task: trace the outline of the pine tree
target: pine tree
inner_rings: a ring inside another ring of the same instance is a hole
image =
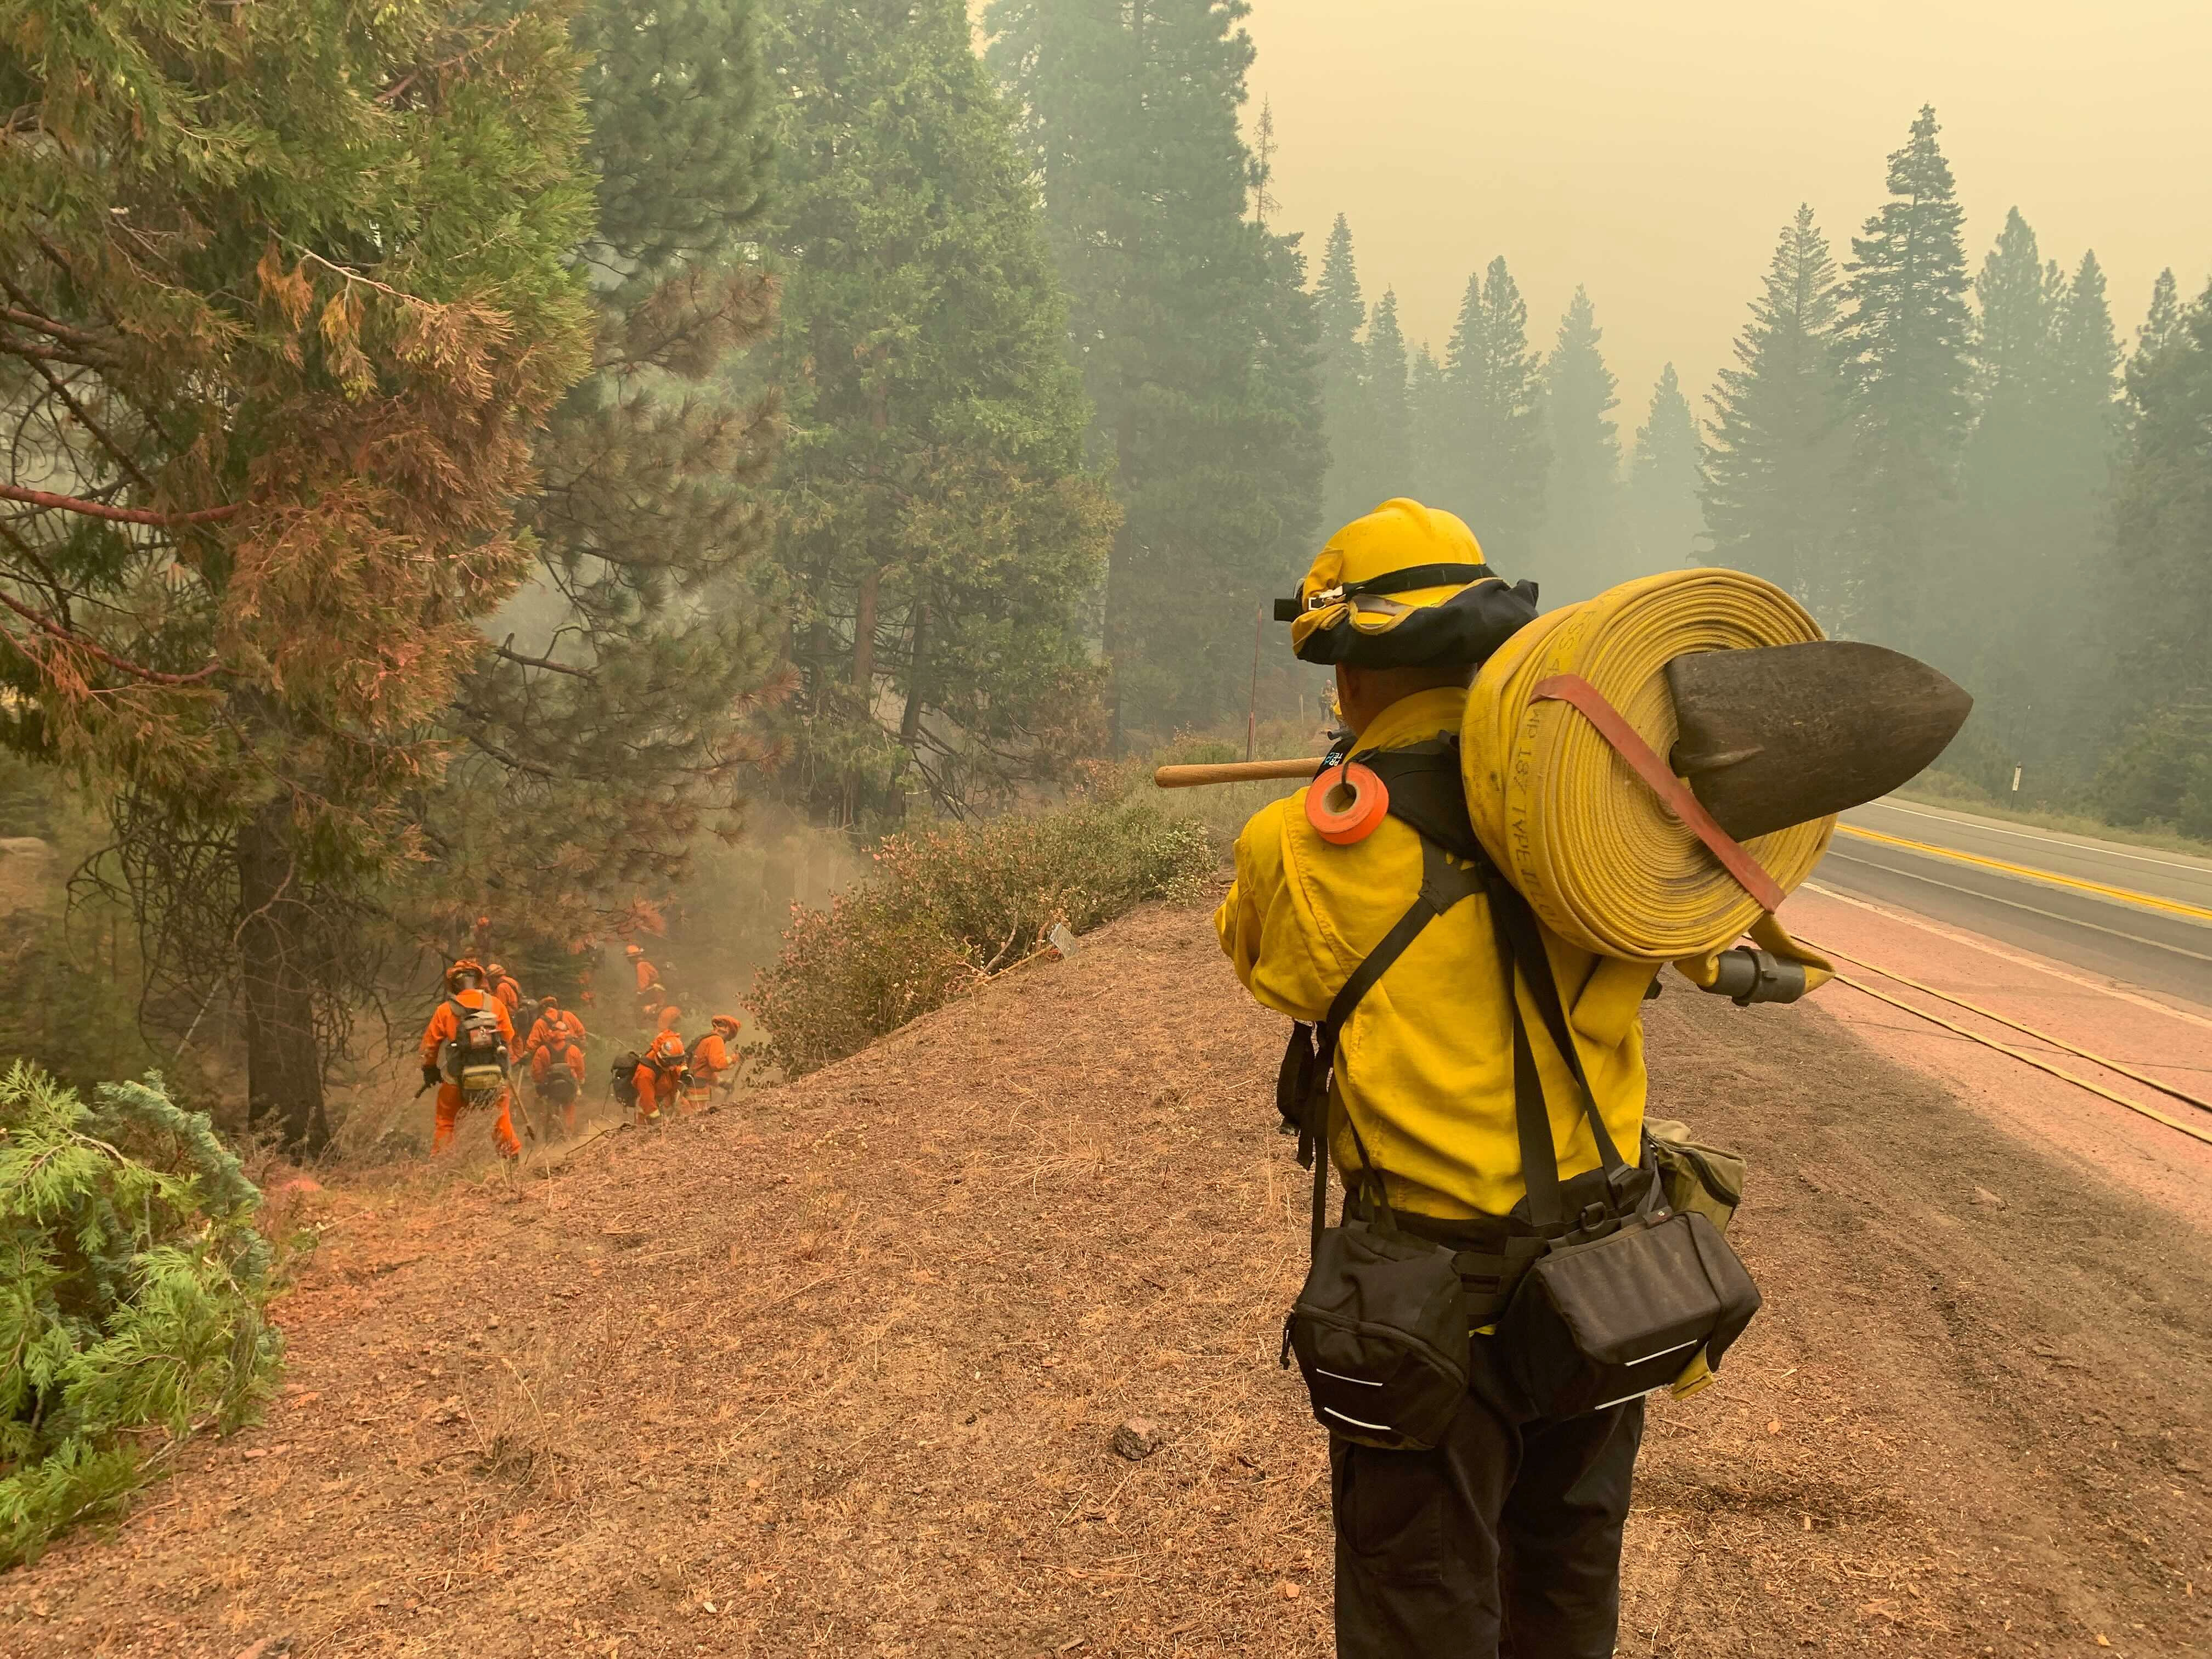
[[[2043,472],[2050,459],[2047,433],[2055,313],[2064,287],[2054,268],[2045,265],[2034,233],[2014,207],[1973,287],[1978,307],[1971,337],[1976,416],[1963,449],[1960,468],[1961,532],[1959,555],[1951,564],[1927,573],[1927,594],[1946,614],[1956,615],[1968,596],[1990,592],[1990,583],[2009,580],[2006,567],[2016,559],[2024,537],[2033,537],[2044,503]],[[1978,628],[1977,654],[1984,658],[2009,653],[2011,629],[1985,630]]]
[[[2117,471],[2114,492],[2116,605],[2128,623],[2112,682],[2120,692],[2117,737],[2097,777],[2099,799],[2121,823],[2162,821],[2198,836],[2212,836],[2212,657],[2204,645],[2212,629],[2212,476],[2206,434],[2212,432],[2212,288],[2185,307],[2173,303],[2171,285],[2162,277],[2127,378],[2135,422],[2131,447]]]
[[[230,989],[242,1008],[250,1116],[306,1148],[324,1138],[323,1070],[370,987],[362,945],[371,899],[424,854],[413,807],[447,758],[438,720],[483,643],[482,623],[525,580],[530,556],[511,509],[532,483],[531,434],[588,363],[588,316],[568,261],[591,224],[578,62],[563,7],[524,5],[489,30],[475,9],[430,4],[332,15],[306,0],[142,13],[39,0],[10,37],[40,40],[36,54],[0,57],[11,140],[0,145],[0,392],[13,441],[0,466],[0,495],[17,503],[0,545],[10,632],[0,648],[0,742],[77,768],[106,797],[116,844],[108,870],[137,910],[157,1007],[175,1007],[178,1029]]]
[[[1328,237],[1314,299],[1319,337],[1322,422],[1331,460],[1323,501],[1324,533],[1368,511],[1378,500],[1369,493],[1375,458],[1374,405],[1369,391],[1367,355],[1362,339],[1369,317],[1357,273],[1351,230],[1346,216],[1338,214]]]
[[[2089,715],[2102,663],[2101,616],[2075,573],[2103,541],[2102,508],[2115,440],[2118,348],[2094,255],[2085,256],[2071,282],[2042,258],[2033,231],[2014,209],[1975,283],[1979,307],[1973,338],[1978,414],[1961,461],[1961,526],[1956,565],[1930,575],[1933,606],[1952,625],[1922,630],[1978,697],[1977,720],[2009,761],[2031,771],[2039,789],[2057,781],[2069,756],[2085,752],[2094,725]]]
[[[956,811],[1056,769],[1091,743],[1097,684],[1082,629],[1115,518],[1102,484],[1081,468],[1088,409],[1065,349],[1066,313],[1006,106],[973,52],[961,0],[793,0],[773,35],[770,62],[784,115],[779,196],[769,238],[790,267],[775,355],[789,397],[790,450],[776,480],[782,520],[778,556],[791,592],[792,654],[800,678],[790,776],[815,813],[841,822],[897,812],[914,787]]]
[[[2137,328],[2136,352],[2130,361],[2129,372],[2132,377],[2139,363],[2146,366],[2157,351],[2181,336],[2182,307],[2178,297],[2178,286],[2171,267],[2162,270],[2154,283],[2145,322]]]
[[[1407,418],[1408,494],[1425,503],[1443,504],[1448,493],[1449,448],[1454,429],[1452,398],[1443,368],[1425,342],[1415,352],[1407,374]]]
[[[1313,355],[1319,348],[1313,295],[1284,286],[1303,273],[1295,245],[1248,218],[1253,167],[1237,126],[1253,47],[1240,23],[1244,0],[995,0],[985,13],[989,61],[1014,95],[1070,305],[1070,341],[1096,408],[1093,453],[1109,463],[1126,516],[1113,550],[1103,630],[1114,674],[1115,732],[1202,723],[1243,704],[1249,659],[1223,642],[1246,639],[1255,606],[1285,587],[1311,556],[1327,465]]]
[[[1847,445],[1833,338],[1841,310],[1837,269],[1809,205],[1802,205],[1782,232],[1759,297],[1751,303],[1751,320],[1734,345],[1735,367],[1723,368],[1709,403],[1714,415],[1705,459],[1704,513],[1713,538],[1712,561],[1765,576],[1808,602],[1837,597],[1832,582],[1840,526],[1839,473]]]
[[[750,564],[767,542],[757,485],[770,449],[773,403],[738,394],[744,350],[765,331],[772,311],[769,284],[745,245],[759,222],[772,161],[755,0],[678,0],[643,14],[615,0],[598,0],[579,18],[599,213],[595,236],[579,252],[598,317],[594,373],[562,402],[537,447],[543,485],[524,512],[537,537],[539,574],[493,625],[494,640],[457,696],[450,719],[471,747],[424,812],[442,851],[434,898],[411,893],[408,913],[456,939],[488,905],[507,962],[530,964],[529,984],[552,989],[571,962],[568,945],[638,893],[665,893],[678,883],[702,832],[732,833],[761,746],[749,728],[750,712],[775,689],[781,636]]]
[[[1413,493],[1414,465],[1412,443],[1409,367],[1395,290],[1387,290],[1372,314],[1366,349],[1371,438],[1368,447],[1373,467],[1364,483],[1369,507],[1382,501]]]
[[[1601,356],[1601,335],[1588,292],[1578,287],[1559,328],[1553,349],[1545,362],[1543,407],[1552,458],[1541,564],[1536,573],[1549,584],[1552,599],[1579,599],[1601,590],[1629,574],[1621,543],[1620,489],[1620,457],[1616,423],[1607,416],[1617,405],[1616,380]]]
[[[1626,505],[1634,572],[1642,574],[1700,562],[1705,528],[1700,502],[1700,445],[1695,422],[1673,364],[1668,363],[1655,386],[1646,422],[1638,430],[1629,474]]]
[[[2035,599],[2020,656],[2023,665],[2046,664],[2058,669],[2057,682],[2039,684],[2041,712],[2027,747],[2044,750],[2057,761],[2060,785],[2086,782],[2094,773],[2098,748],[2108,729],[2113,627],[2120,616],[2112,605],[2109,585],[2078,581],[2085,560],[2105,564],[2112,544],[2112,489],[2126,431],[2121,394],[2121,353],[2101,269],[2093,252],[2087,252],[2064,284],[2054,319],[2045,423],[2050,458],[2044,483],[2049,509],[2039,531],[2045,554],[2039,567],[2027,572]]]
[[[1910,647],[1923,630],[1936,572],[1955,554],[1957,468],[1972,414],[1966,270],[1952,172],[1940,149],[1934,109],[1924,106],[1912,125],[1907,143],[1888,157],[1887,187],[1892,197],[1855,239],[1838,345],[1851,416],[1852,449],[1846,482],[1845,581],[1840,617],[1856,635]]]
[[[1436,431],[1440,456],[1437,501],[1468,521],[1492,562],[1516,578],[1530,574],[1538,527],[1543,518],[1551,452],[1543,410],[1541,358],[1528,343],[1526,307],[1502,255],[1482,273],[1471,274],[1449,343],[1444,372],[1444,418]]]

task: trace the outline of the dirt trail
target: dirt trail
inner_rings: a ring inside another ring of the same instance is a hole
[[[465,1187],[438,1204],[353,1209],[281,1311],[293,1346],[289,1394],[264,1425],[186,1460],[110,1540],[76,1540],[0,1582],[0,1651],[33,1655],[431,1655],[1291,1656],[1329,1651],[1325,1450],[1273,1349],[1303,1258],[1303,1191],[1269,1100],[1281,1025],[1243,1002],[1199,913],[1149,910],[1101,933],[1072,961],[1036,965],[828,1073],[657,1136],[611,1136],[604,1158],[524,1204]],[[1656,1408],[1631,1534],[1624,1656],[2183,1654],[2212,1652],[2212,1514],[2199,1465],[2212,1455],[2212,1239],[1959,1107],[1938,1084],[1869,1051],[1818,1009],[1740,1011],[1674,989],[1650,1012],[1657,1106],[1755,1159],[1741,1237],[1769,1307],[1705,1396]],[[1158,1419],[1168,1443],[1136,1464],[1110,1453],[1111,1431],[1133,1414]]]

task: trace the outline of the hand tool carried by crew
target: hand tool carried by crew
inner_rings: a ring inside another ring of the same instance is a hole
[[[1255,814],[1237,842],[1237,879],[1215,918],[1223,946],[1255,998],[1294,1022],[1278,1079],[1278,1105],[1314,1176],[1310,1267],[1283,1333],[1332,1443],[1339,1652],[1491,1659],[1499,1651],[1592,1659],[1614,1651],[1620,1538],[1647,1390],[1701,1387],[1759,1304],[1722,1230],[1741,1196],[1741,1160],[1645,1121],[1640,1007],[1662,964],[1741,1003],[1794,1000],[1832,975],[1772,914],[1825,850],[1836,811],[1903,782],[1956,732],[1968,700],[1933,671],[1873,647],[1829,644],[1798,604],[1770,585],[1729,570],[1669,572],[1540,617],[1533,583],[1506,584],[1455,516],[1396,499],[1337,532],[1281,612],[1301,659],[1334,665],[1349,738],[1306,789]],[[1313,771],[1309,762],[1163,770],[1165,786]],[[1330,1159],[1346,1179],[1340,1225],[1325,1224]]]

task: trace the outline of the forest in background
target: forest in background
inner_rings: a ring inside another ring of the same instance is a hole
[[[1092,763],[1233,722],[1302,713],[1315,686],[1254,623],[1334,525],[1400,493],[1460,511],[1508,576],[1538,575],[1553,603],[1686,562],[1739,564],[1796,591],[1832,630],[1908,648],[1952,671],[1981,701],[1953,762],[1972,783],[2109,816],[2212,834],[2211,302],[2166,277],[2124,351],[2094,257],[2048,262],[2017,212],[1974,276],[1932,111],[1889,160],[1889,201],[1841,251],[1800,210],[1765,274],[1715,272],[1753,296],[1735,365],[1709,393],[1663,374],[1629,443],[1595,304],[1579,292],[1547,348],[1501,254],[1476,274],[1442,351],[1404,338],[1391,295],[1366,302],[1346,219],[1316,256],[1270,225],[1271,122],[1246,104],[1254,58],[1240,0],[994,0],[975,21],[957,0],[678,0],[672,6],[401,3],[362,23],[283,0],[223,16],[29,0],[0,21],[0,396],[10,419],[0,504],[0,837],[36,838],[71,891],[67,919],[27,906],[0,921],[25,994],[0,1021],[0,1043],[86,1081],[161,1062],[203,1099],[242,1060],[252,1121],[296,1147],[326,1138],[325,1080],[411,1030],[437,968],[492,917],[501,953],[533,989],[576,990],[610,945],[660,931],[703,953],[773,899],[764,872],[812,824],[859,849],[910,821],[977,816],[1062,792]]]
[[[1975,268],[1962,239],[1963,213],[1933,108],[1923,108],[1887,166],[1887,201],[1838,250],[1806,204],[1784,225],[1728,367],[1711,389],[1685,387],[1672,366],[1625,412],[1590,295],[1578,289],[1547,344],[1531,322],[1504,256],[1472,275],[1443,352],[1404,338],[1393,293],[1364,302],[1348,217],[1339,216],[1319,269],[1325,417],[1332,458],[1324,519],[1335,523],[1405,490],[1466,515],[1502,572],[1540,578],[1547,604],[1581,599],[1627,577],[1690,563],[1739,567],[1788,587],[1836,635],[1887,643],[1939,665],[1977,696],[1976,714],[1942,766],[1987,795],[2134,826],[2164,824],[2202,838],[2212,827],[2212,456],[2203,435],[2212,289],[2191,300],[2167,270],[2124,347],[2094,251],[2049,258],[2018,206]]]

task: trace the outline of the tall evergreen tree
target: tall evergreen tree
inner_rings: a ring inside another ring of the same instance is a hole
[[[2136,352],[2130,361],[2129,374],[2133,377],[2137,364],[2147,364],[2150,356],[2180,336],[2182,312],[2173,271],[2169,268],[2162,270],[2154,282],[2146,319],[2137,329]]]
[[[1708,403],[1714,414],[1705,459],[1704,513],[1713,538],[1713,562],[1761,574],[1810,603],[1837,598],[1832,584],[1841,507],[1838,475],[1847,445],[1833,338],[1841,310],[1838,271],[1809,205],[1802,204],[1783,232],[1747,326],[1732,348],[1735,365],[1722,369]]]
[[[1550,584],[1553,599],[1585,598],[1629,574],[1621,539],[1620,489],[1620,453],[1615,422],[1607,416],[1617,405],[1615,378],[1602,358],[1601,331],[1586,290],[1578,287],[1559,325],[1553,351],[1544,362],[1543,408],[1552,458],[1541,562],[1537,574]]]
[[[137,12],[56,0],[14,13],[0,60],[0,231],[1,498],[12,503],[0,540],[0,742],[40,759],[65,761],[98,787],[116,839],[107,869],[134,905],[153,979],[149,1012],[189,1037],[202,1010],[236,999],[246,1058],[249,1116],[297,1147],[324,1138],[323,1072],[366,992],[364,940],[379,891],[423,854],[413,805],[447,760],[439,718],[483,642],[480,625],[524,580],[531,558],[512,508],[532,483],[531,434],[588,364],[588,315],[566,260],[591,228],[580,69],[563,7],[520,5],[490,29],[474,9],[431,3],[336,15],[307,0]]]
[[[2115,439],[2118,348],[2094,255],[2085,256],[2071,282],[2041,256],[2033,231],[2014,209],[1984,262],[1975,289],[1979,306],[1973,340],[1978,415],[1962,457],[1960,554],[1951,569],[1931,573],[1930,608],[1950,626],[1923,626],[1923,643],[1942,654],[1978,696],[1977,724],[2001,748],[2002,762],[2025,765],[2040,789],[2057,781],[2069,757],[2086,758],[2102,653],[2095,588],[2075,579],[2086,558],[2102,559],[2103,507]]]
[[[1955,616],[1962,599],[2008,578],[2005,567],[2016,558],[2024,538],[2033,537],[2045,501],[2042,475],[2050,460],[2048,431],[2055,314],[2064,287],[2055,269],[2044,264],[2035,234],[2015,206],[1984,262],[1973,288],[1978,310],[1970,337],[1976,419],[1962,450],[1960,477],[1963,508],[1958,555],[1950,563],[1926,573],[1928,600]],[[1984,630],[1978,626],[1978,655],[2002,654],[2009,650],[2008,629]],[[1970,662],[1953,665],[1966,672]]]
[[[1447,504],[1449,450],[1454,431],[1453,398],[1443,368],[1425,342],[1414,353],[1407,378],[1408,494],[1425,503]]]
[[[1368,326],[1368,313],[1358,275],[1351,230],[1346,215],[1338,214],[1327,240],[1314,300],[1319,337],[1322,422],[1330,459],[1322,508],[1324,532],[1364,513],[1375,503],[1368,490],[1376,445],[1373,433],[1374,404],[1369,390],[1367,355],[1362,337]]]
[[[1887,185],[1891,197],[1854,240],[1839,346],[1852,422],[1852,452],[1847,474],[1846,581],[1839,617],[1856,634],[1897,644],[1917,643],[1934,570],[1956,554],[1956,468],[1972,414],[1966,267],[1960,237],[1962,216],[1932,106],[1923,106],[1905,144],[1888,157]]]
[[[793,0],[776,23],[769,57],[785,120],[772,244],[790,266],[775,355],[790,400],[791,444],[776,486],[784,510],[778,556],[792,592],[792,654],[800,678],[792,778],[815,813],[842,822],[897,814],[915,787],[953,811],[1054,768],[1087,744],[1084,706],[1096,696],[1082,626],[1115,518],[1102,484],[1081,469],[1088,408],[1065,349],[1066,312],[1007,108],[974,53],[961,0]]]
[[[1374,309],[1366,348],[1371,439],[1367,446],[1370,469],[1363,488],[1370,500],[1357,510],[1364,512],[1382,501],[1413,493],[1414,463],[1412,443],[1409,367],[1395,290],[1388,290]]]
[[[1202,722],[1242,705],[1245,673],[1228,641],[1243,640],[1255,606],[1307,562],[1318,523],[1326,458],[1312,355],[1319,349],[1312,295],[1284,286],[1303,270],[1295,246],[1248,217],[1253,163],[1237,126],[1252,52],[1243,0],[995,0],[985,13],[989,61],[1014,94],[1070,304],[1071,342],[1095,406],[1094,453],[1109,464],[1126,516],[1113,548],[1104,639],[1113,669],[1116,732]]]
[[[1539,526],[1543,520],[1551,448],[1544,419],[1541,356],[1528,345],[1526,307],[1502,255],[1481,272],[1470,275],[1449,347],[1444,373],[1444,418],[1438,428],[1438,503],[1456,513],[1472,526],[1488,556],[1516,577],[1529,574]]]
[[[1629,472],[1626,507],[1634,572],[1641,574],[1699,562],[1705,528],[1700,502],[1700,445],[1694,420],[1673,363],[1668,363],[1655,386],[1647,418],[1638,431]]]
[[[777,680],[780,638],[753,561],[767,543],[757,485],[771,448],[773,400],[738,395],[732,383],[772,313],[770,283],[749,252],[772,166],[755,0],[676,0],[644,13],[617,0],[595,0],[578,19],[599,210],[596,234],[577,253],[597,314],[593,371],[558,407],[536,448],[542,483],[522,513],[536,533],[537,578],[501,615],[449,717],[467,748],[422,814],[440,853],[433,895],[410,897],[410,914],[451,941],[488,909],[501,955],[536,987],[555,984],[569,963],[568,942],[596,930],[603,914],[676,886],[702,832],[734,833],[760,749],[750,722]]]
[[[2100,798],[2119,823],[2167,822],[2195,835],[2212,836],[2212,288],[2186,307],[2172,306],[2171,287],[2163,278],[2126,380],[2135,420],[2131,447],[2118,470],[2114,492],[2116,599],[2127,621],[2113,683],[2120,692],[2117,739],[2098,775]]]

